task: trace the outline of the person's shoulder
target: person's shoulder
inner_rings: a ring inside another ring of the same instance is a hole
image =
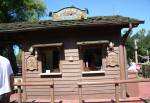
[[[7,62],[8,64],[9,60],[5,57],[0,55],[0,58],[1,62]]]

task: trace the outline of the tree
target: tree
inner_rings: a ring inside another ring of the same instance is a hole
[[[7,23],[10,22],[14,22],[18,21],[16,22],[29,21],[34,21],[39,20],[40,17],[44,16],[46,7],[43,1],[44,0],[0,0],[0,20],[1,24],[3,22]]]
[[[150,51],[150,31],[148,31],[147,35],[145,29],[142,29],[140,30],[132,36],[129,36],[126,43],[127,53],[128,59],[131,58],[129,59],[134,59],[134,52],[133,52],[135,48],[134,47],[134,40],[137,39],[138,40],[137,44],[138,48],[137,52],[138,50],[138,55],[144,56],[147,55],[147,50]],[[139,60],[141,59],[140,57]]]
[[[147,54],[146,53],[146,49],[148,48],[145,47],[146,43],[145,42],[146,37],[145,34],[146,36],[145,32],[146,33],[145,29],[142,29],[138,31],[133,37],[134,41],[136,38],[138,40],[137,44],[138,48],[138,54],[143,55]]]
[[[126,47],[127,52],[127,56],[128,60],[131,59],[133,59],[134,55],[134,51],[133,53],[134,49],[134,44],[133,46],[134,42],[134,41],[132,37],[131,36],[130,34],[129,37],[128,37],[125,45]]]
[[[145,46],[149,52],[150,50],[150,30],[149,30],[146,36],[145,40],[145,44],[146,44]]]
[[[37,21],[41,18],[40,17],[44,16],[46,7],[43,1],[44,0],[0,0],[0,23],[18,22],[28,21],[33,22],[33,21]],[[8,58],[10,61],[12,65],[14,72],[15,73],[17,73],[18,69],[17,71],[17,65],[16,56],[15,56],[13,48],[14,44],[12,44],[8,43],[6,47],[6,45],[1,45],[0,49],[1,47],[0,53],[4,56],[8,57]],[[2,44],[2,41],[1,42]]]

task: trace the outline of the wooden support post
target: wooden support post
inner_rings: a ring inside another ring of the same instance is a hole
[[[54,80],[52,78],[52,84],[50,85],[51,91],[51,103],[54,103],[55,102],[54,95]]]
[[[80,83],[78,86],[78,91],[79,89],[78,93],[79,91],[79,103],[82,103],[82,85]]]
[[[124,64],[125,68],[125,80],[129,79],[128,78],[128,69],[126,68],[128,68],[126,64],[128,64],[127,61],[127,54],[126,47],[124,45],[124,50],[125,62],[125,66]],[[125,90],[122,92],[124,92],[122,96],[122,98],[127,98],[128,96],[127,83],[125,83],[124,86]]]
[[[125,64],[126,66],[125,62],[126,64],[125,59],[126,58],[125,55],[124,51],[125,53],[124,46],[122,43],[119,47],[119,50],[120,54],[119,52],[120,60],[120,80],[125,80],[126,78],[126,71]],[[121,97],[124,98],[126,97],[126,91],[125,84],[121,84],[120,87],[121,87],[120,90]]]
[[[119,103],[119,84],[117,83],[115,83],[115,99],[116,103]]]
[[[22,103],[22,99],[21,92],[21,85],[20,85],[17,86],[18,92],[18,103]],[[20,78],[18,81],[19,85],[21,83],[21,82]]]

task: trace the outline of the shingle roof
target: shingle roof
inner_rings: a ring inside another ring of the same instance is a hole
[[[76,20],[72,20],[56,21],[49,20],[34,22],[24,22],[8,23],[1,23],[0,26],[0,32],[6,32],[23,31],[36,30],[40,29],[44,29],[59,28],[59,27],[64,28],[70,27],[87,26],[94,26],[92,25],[99,26],[107,26],[111,25],[113,26],[117,26],[117,25],[123,28],[124,27],[128,27],[129,23],[131,22],[133,25],[133,27],[138,25],[139,24],[144,23],[144,21],[139,20],[127,17],[119,16],[98,16],[96,17],[89,17],[86,19]]]

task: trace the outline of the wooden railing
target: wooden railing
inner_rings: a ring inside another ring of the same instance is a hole
[[[85,85],[95,85],[110,84],[114,84],[115,88],[115,99],[116,103],[119,103],[119,85],[121,84],[130,83],[145,82],[150,82],[150,79],[143,79],[139,80],[135,79],[136,80],[118,80],[112,81],[98,82],[78,82],[78,86],[79,92],[78,91],[79,95],[78,93],[79,97],[79,103],[82,103],[83,102],[82,93],[82,86]]]
[[[115,88],[115,99],[116,103],[119,103],[119,85],[121,84],[130,83],[145,82],[150,82],[150,79],[143,79],[139,80],[135,79],[137,80],[117,80],[113,81],[97,82],[79,82],[77,83],[78,87],[79,103],[82,103],[83,102],[82,93],[82,86],[85,85],[95,85],[110,84],[114,84]],[[22,103],[22,97],[21,90],[21,86],[50,86],[51,91],[50,96],[50,103],[54,103],[55,100],[54,95],[54,82],[52,79],[52,82],[48,83],[24,83],[22,82],[21,84],[21,81],[19,81],[13,85],[16,86],[17,86],[18,94],[18,103]]]
[[[17,86],[18,98],[18,103],[22,103],[22,99],[21,86],[50,86],[51,91],[50,89],[51,92],[50,95],[50,100],[51,102],[49,103],[54,103],[55,98],[54,97],[54,83],[53,79],[52,82],[48,83],[24,83],[22,82],[21,84],[21,80],[17,80],[19,81],[13,85],[16,86]]]

